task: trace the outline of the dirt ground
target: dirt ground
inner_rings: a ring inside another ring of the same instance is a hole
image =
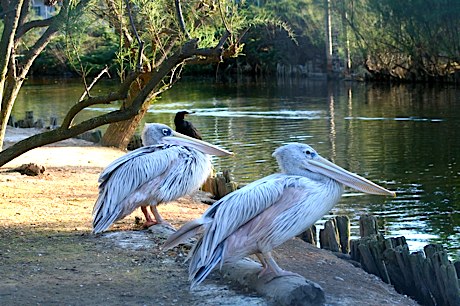
[[[190,291],[186,272],[187,266],[183,261],[187,251],[184,247],[164,253],[159,249],[164,239],[147,230],[143,230],[138,219],[142,216],[140,210],[114,225],[109,232],[99,235],[91,235],[91,212],[97,196],[97,180],[100,172],[109,162],[125,153],[118,150],[91,146],[78,140],[33,150],[13,161],[0,169],[0,304],[5,305],[230,305],[271,305],[267,301],[253,293],[223,280],[219,274],[215,273],[194,291]],[[325,290],[327,305],[417,305],[411,299],[396,293],[392,287],[328,252],[294,239],[286,243],[274,252],[280,266],[288,270],[296,272],[317,283]],[[158,208],[166,220],[177,226],[200,215],[209,206],[202,203],[203,195],[199,193]],[[46,167],[45,173],[35,178],[7,171],[30,161]]]

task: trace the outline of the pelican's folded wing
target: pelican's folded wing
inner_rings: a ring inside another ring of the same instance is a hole
[[[99,195],[93,210],[93,231],[96,233],[106,230],[118,217],[123,208],[119,206],[122,201],[142,185],[164,173],[171,164],[179,156],[176,150],[166,150],[171,146],[159,145],[154,145],[139,148],[119,158],[110,164],[101,174],[99,180]]]
[[[207,252],[216,248],[219,243],[220,243],[246,223],[251,220],[277,202],[283,194],[284,190],[289,183],[289,177],[283,174],[274,174],[258,180],[226,196],[215,203],[203,214],[203,219],[213,219],[213,223],[209,223],[203,238],[201,251]]]

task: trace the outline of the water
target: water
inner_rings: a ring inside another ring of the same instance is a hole
[[[329,83],[322,81],[300,81],[288,83],[265,82],[257,83],[245,82],[238,84],[214,84],[208,81],[181,81],[153,104],[145,119],[148,122],[162,122],[173,126],[174,114],[179,110],[191,110],[197,113],[188,117],[201,132],[207,141],[220,145],[236,153],[235,158],[214,158],[216,170],[230,169],[236,182],[247,183],[277,171],[277,166],[271,155],[274,149],[287,142],[302,142],[310,144],[323,156],[346,168],[397,192],[397,198],[391,198],[361,194],[349,189],[338,205],[316,225],[320,228],[331,215],[345,214],[350,217],[352,224],[352,235],[357,236],[359,216],[364,213],[370,213],[380,218],[387,237],[404,235],[408,240],[411,251],[419,250],[428,243],[443,243],[453,258],[460,258],[460,196],[460,89],[448,86],[432,87],[420,85],[369,85],[358,83]],[[36,117],[47,117],[56,114],[62,119],[64,111],[81,95],[81,88],[71,83],[44,85],[30,84],[25,87],[13,112],[19,118],[23,116],[25,110],[34,110]],[[78,120],[116,108],[104,106],[88,109]],[[111,87],[107,84],[99,88],[102,93]]]

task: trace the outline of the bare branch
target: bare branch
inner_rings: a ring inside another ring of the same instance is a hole
[[[225,16],[223,9],[222,10],[221,0],[218,0],[218,6],[221,17],[221,19],[224,25],[227,32],[230,33],[231,33],[231,31],[229,27],[226,19]]]
[[[233,53],[236,47],[232,47],[228,50],[222,52],[222,48],[199,49],[197,43],[198,39],[192,39],[182,45],[182,48],[166,59],[154,72],[150,72],[151,76],[148,81],[132,101],[131,105],[125,107],[119,110],[110,112],[84,121],[73,126],[69,126],[76,114],[86,107],[94,104],[109,103],[115,100],[126,99],[130,86],[141,74],[137,72],[129,76],[117,93],[112,93],[106,96],[86,99],[74,105],[67,114],[60,128],[39,134],[33,136],[18,142],[0,153],[0,166],[1,166],[24,153],[30,150],[44,145],[73,137],[78,135],[84,132],[106,124],[127,120],[137,115],[142,106],[151,96],[159,94],[162,90],[158,90],[159,85],[168,74],[175,71],[186,60],[192,58],[208,56],[216,59]]]
[[[18,30],[22,27],[25,22],[27,17],[28,17],[29,12],[31,3],[31,1],[24,1],[24,3],[21,9],[20,17],[19,20],[17,28]],[[15,39],[17,42],[18,38],[17,33],[16,32]]]
[[[19,27],[16,33],[16,39],[20,38],[32,29],[50,26],[54,21],[56,16],[47,19],[39,20],[34,20],[26,23]]]
[[[173,37],[166,47],[164,51],[163,50],[163,55],[158,59],[155,65],[156,67],[161,65],[165,59],[166,59],[168,54],[170,54],[171,51],[174,47],[178,39],[177,37]]]
[[[18,39],[25,35],[26,33],[35,28],[42,28],[50,26],[53,23],[56,16],[53,16],[53,17],[46,19],[37,20],[33,20],[23,24],[20,28],[19,26],[17,33],[16,31],[16,39]]]
[[[223,48],[223,46],[225,42],[230,36],[231,33],[228,31],[225,32],[225,33],[220,39],[217,45],[216,44],[216,48]]]
[[[134,73],[129,75],[116,93],[111,93],[105,96],[101,96],[85,99],[87,100],[82,100],[74,105],[67,113],[61,125],[62,128],[69,128],[71,125],[73,120],[78,113],[87,107],[94,105],[101,104],[109,104],[114,101],[126,99],[131,83],[136,80],[140,73]]]
[[[126,0],[126,4],[129,18],[130,22],[132,28],[139,46],[138,50],[137,61],[137,67],[136,67],[138,71],[142,71],[142,63],[144,47],[144,41],[141,40],[137,31],[132,14],[130,5],[129,1],[131,0]]]
[[[109,76],[110,77],[109,71],[107,65],[93,80],[89,86],[85,87],[85,90],[81,97],[80,96],[79,102],[81,102],[86,96],[86,95],[90,96],[90,94],[89,92],[98,80],[101,78],[103,74],[107,73]]]
[[[182,12],[180,0],[175,0],[175,5],[177,18],[179,23],[179,26],[181,30],[185,35],[187,39],[191,39],[191,37],[189,33],[186,28],[185,23]]]

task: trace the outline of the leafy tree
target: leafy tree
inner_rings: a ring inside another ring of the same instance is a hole
[[[278,63],[295,65],[299,64],[304,65],[307,61],[317,56],[324,57],[324,24],[324,0],[281,0],[277,1],[251,1],[251,12],[264,20],[261,25],[252,27],[245,36],[243,40],[245,44],[244,52],[245,56],[237,59],[244,72],[249,68],[251,73],[256,73],[260,72],[267,73],[274,72]]]
[[[182,4],[179,0],[171,1],[161,0],[155,1],[145,0],[107,1],[97,5],[87,0],[74,1],[64,0],[57,15],[45,20],[34,19],[30,14],[30,2],[22,0],[1,0],[4,13],[3,18],[4,26],[0,43],[0,53],[5,55],[0,58],[0,144],[3,143],[7,123],[13,104],[33,62],[49,43],[62,31],[71,33],[68,38],[76,47],[79,38],[71,28],[79,30],[78,24],[83,13],[90,10],[100,18],[108,22],[119,36],[119,47],[116,64],[120,84],[115,92],[100,96],[92,96],[91,91],[93,83],[85,85],[85,95],[68,111],[59,128],[35,135],[19,142],[0,152],[0,166],[31,149],[75,136],[105,124],[110,124],[103,140],[107,144],[124,148],[154,97],[170,87],[177,81],[184,65],[219,62],[226,58],[237,56],[241,49],[239,36],[251,23],[245,16],[245,12],[239,9],[239,1],[222,0],[218,1],[208,0],[188,1]],[[109,104],[117,101],[123,101],[122,107],[118,110],[94,117],[77,124],[73,122],[76,115],[87,107],[98,104]],[[31,47],[18,59],[20,47],[26,32],[41,29]],[[74,47],[77,68],[80,62],[78,48]],[[85,67],[79,70],[86,76]],[[99,51],[95,47],[94,54]]]
[[[353,41],[355,61],[362,64],[371,74],[405,80],[429,80],[435,78],[444,77],[459,69],[458,64],[460,60],[460,21],[458,17],[460,13],[460,2],[453,0],[415,0],[401,1],[395,0],[379,1],[375,0],[353,1],[346,1],[346,7],[348,18],[348,23],[355,36]]]

